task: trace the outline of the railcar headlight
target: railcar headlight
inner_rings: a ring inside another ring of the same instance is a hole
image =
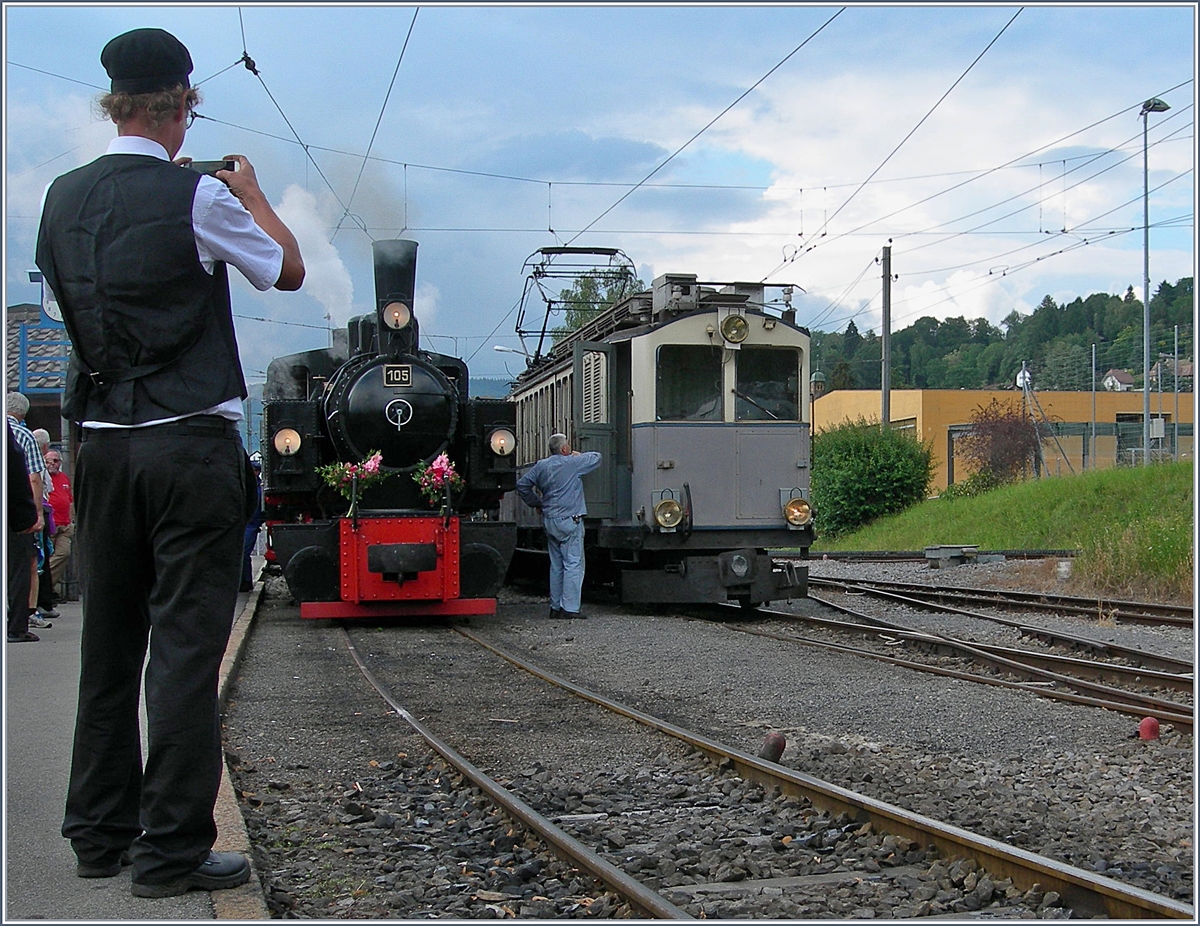
[[[273,446],[278,453],[284,456],[291,456],[298,452],[302,442],[300,433],[292,428],[282,428],[273,435]]]
[[[683,518],[683,510],[680,504],[673,499],[663,499],[655,505],[653,510],[655,521],[661,528],[672,529],[679,525]]]
[[[799,497],[787,500],[783,510],[784,516],[788,523],[794,526],[801,527],[807,525],[812,519],[812,508],[808,501]]]
[[[723,338],[733,343],[740,343],[748,336],[749,326],[744,316],[732,314],[727,316],[721,321],[720,328]]]
[[[390,328],[394,330],[400,330],[408,326],[412,318],[411,310],[407,305],[401,302],[390,302],[383,308],[383,321]]]
[[[495,454],[502,457],[510,455],[514,451],[516,441],[515,436],[512,431],[506,428],[500,428],[493,431],[489,436],[488,441],[491,451]]]

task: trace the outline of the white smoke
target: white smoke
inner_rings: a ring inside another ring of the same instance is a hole
[[[344,326],[353,312],[353,283],[336,247],[327,239],[325,230],[329,223],[322,215],[317,197],[299,186],[290,184],[284,192],[282,203],[277,208],[278,215],[297,238],[306,271],[303,291],[321,303],[335,327]]]
[[[435,331],[440,295],[440,290],[435,285],[423,282],[417,285],[414,295],[414,311],[423,331]]]

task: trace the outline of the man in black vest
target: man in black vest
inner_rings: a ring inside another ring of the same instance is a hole
[[[248,861],[239,854],[211,852],[217,829],[212,815],[223,766],[216,684],[236,605],[251,475],[237,426],[246,392],[233,327],[226,267],[231,262],[257,289],[299,290],[305,268],[295,238],[271,208],[247,159],[231,154],[237,169],[206,176],[174,164],[200,95],[190,85],[191,55],[175,37],[159,29],[138,29],[111,40],[100,55],[113,91],[98,101],[119,131],[104,156],[55,180],[47,192],[37,244],[37,263],[60,306],[73,347],[62,415],[82,424],[84,438],[77,460],[77,541],[84,566],[80,580],[84,608],[78,712],[63,835],[72,841],[80,877],[111,877],[131,863],[133,894],[147,898],[237,886],[250,878]],[[143,770],[138,717],[141,668],[149,646],[145,680],[148,750]]]

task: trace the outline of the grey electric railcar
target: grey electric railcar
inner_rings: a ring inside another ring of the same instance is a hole
[[[655,278],[652,289],[621,301],[557,343],[547,356],[533,360],[516,381],[510,397],[517,404],[518,470],[524,471],[545,454],[552,433],[567,433],[575,450],[599,450],[605,458],[601,467],[584,478],[588,512],[586,536],[589,578],[613,582],[625,603],[739,602],[745,606],[806,595],[808,569],[789,560],[773,560],[769,549],[798,550],[803,559],[814,538],[812,509],[809,503],[810,422],[810,332],[794,323],[794,312],[767,313],[763,284],[699,282],[695,275],[669,274]],[[546,549],[538,514],[510,494],[503,507],[518,523],[518,550],[528,557]]]

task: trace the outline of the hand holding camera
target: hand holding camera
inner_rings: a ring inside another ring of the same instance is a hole
[[[199,161],[188,159],[180,159],[187,162],[180,165],[203,174],[215,176],[219,170],[233,171],[236,167],[236,162],[232,160],[223,160]]]

